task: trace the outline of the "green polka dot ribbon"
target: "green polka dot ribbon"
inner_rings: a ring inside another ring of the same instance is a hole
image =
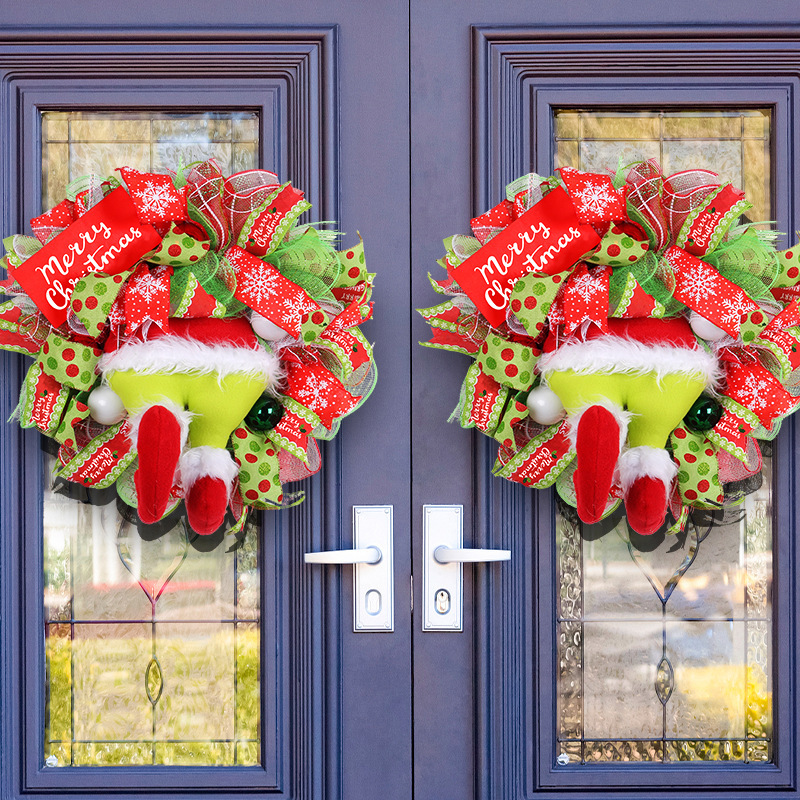
[[[363,243],[360,242],[358,245],[337,254],[341,265],[341,271],[335,285],[342,288],[356,285],[368,279],[368,273],[366,268]]]
[[[510,397],[500,419],[499,423],[493,434],[494,439],[498,441],[503,447],[509,448],[513,448],[514,444],[514,433],[513,426],[520,422],[528,416],[528,410],[526,404],[522,402],[516,397]]]
[[[102,333],[114,302],[124,286],[125,282],[132,272],[128,271],[113,276],[100,272],[91,273],[79,279],[76,284],[71,299],[71,307],[73,312],[84,326],[90,336],[97,337]]]
[[[627,266],[643,257],[651,249],[648,241],[638,239],[615,224],[603,237],[598,248],[590,257],[586,259],[589,263],[606,266],[617,267]]]
[[[724,498],[719,478],[719,465],[714,444],[704,434],[692,432],[683,427],[678,427],[672,433],[670,439],[674,458],[678,466],[678,488],[684,503],[695,507],[707,509],[719,508]]]
[[[167,265],[177,267],[193,265],[204,258],[210,250],[210,241],[200,241],[179,230],[181,224],[172,222],[158,249],[146,257],[146,261],[160,265]]]
[[[279,448],[264,435],[253,432],[241,426],[231,436],[235,458],[240,467],[239,476],[240,492],[245,500],[256,507],[262,508],[280,503],[283,498],[283,492],[279,476],[279,463],[278,458]]]
[[[515,390],[527,389],[532,385],[534,374],[534,368],[537,359],[529,345],[513,342],[491,333],[486,339],[478,352],[477,359],[485,373],[491,376],[501,383]]]
[[[89,409],[87,402],[88,393],[77,393],[73,392],[66,406],[60,425],[55,433],[54,438],[68,450],[75,451],[77,438],[77,427],[89,417]]]
[[[511,310],[531,337],[538,337],[544,329],[545,323],[553,301],[562,285],[563,279],[562,275],[547,276],[530,273],[517,281],[514,285],[510,299]]]
[[[65,339],[56,333],[51,333],[47,339],[37,362],[47,374],[55,378],[58,382],[74,389],[83,390],[89,389],[96,382],[97,378],[95,371],[101,352],[98,348],[87,346]]]

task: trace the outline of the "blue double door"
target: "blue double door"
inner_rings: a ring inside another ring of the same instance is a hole
[[[443,237],[468,230],[468,219],[498,202],[506,182],[529,171],[552,172],[556,109],[657,109],[771,106],[777,123],[772,152],[791,167],[774,171],[774,207],[785,230],[793,230],[797,99],[799,13],[793,3],[779,1],[763,9],[728,3],[725,12],[741,14],[736,24],[721,23],[716,5],[606,2],[565,4],[432,0],[287,4],[274,2],[159,4],[149,1],[113,6],[92,0],[57,6],[36,0],[0,10],[2,234],[20,231],[41,208],[41,113],[51,110],[242,111],[259,118],[259,163],[307,190],[319,219],[337,219],[341,230],[364,237],[369,269],[377,273],[374,320],[367,326],[381,376],[373,396],[323,452],[323,472],[309,483],[305,505],[264,520],[262,531],[262,759],[259,767],[81,767],[48,770],[41,755],[44,662],[35,608],[41,604],[41,457],[34,437],[4,431],[2,581],[2,796],[194,797],[242,796],[355,800],[500,800],[567,797],[649,797],[670,789],[672,797],[754,796],[767,788],[776,797],[794,796],[795,748],[791,702],[781,711],[783,746],[774,763],[762,769],[680,771],[672,766],[559,770],[556,730],[557,684],[552,650],[555,613],[554,500],[492,478],[490,445],[446,421],[457,399],[467,360],[418,347],[429,331],[413,310],[437,302],[425,275],[436,268]],[[303,565],[303,553],[352,545],[352,507],[393,506],[394,631],[354,633],[352,570]],[[465,546],[512,549],[511,564],[478,565],[464,569],[463,632],[423,631],[423,506],[427,505],[462,505]],[[21,360],[5,355],[4,415],[7,419],[16,402]],[[795,654],[785,642],[778,661],[781,692],[793,697]],[[793,531],[793,487],[785,486],[781,501],[786,528]],[[792,427],[781,444],[781,470],[791,470]],[[782,630],[792,632],[792,596],[780,606]]]

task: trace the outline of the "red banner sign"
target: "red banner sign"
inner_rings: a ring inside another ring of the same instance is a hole
[[[521,277],[531,272],[551,275],[567,270],[584,255],[599,244],[600,238],[591,227],[580,223],[567,193],[562,188],[557,188],[485,244],[480,250],[458,266],[450,270],[451,276],[467,294],[490,324],[497,326],[504,322],[513,284]]]
[[[104,272],[113,275],[130,269],[147,253],[157,247],[162,239],[151,226],[140,222],[134,205],[125,189],[120,186],[12,272],[13,276],[33,300],[50,323],[57,327],[66,321],[73,288],[78,279],[91,272]]]

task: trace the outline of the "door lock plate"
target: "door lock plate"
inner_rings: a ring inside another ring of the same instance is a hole
[[[433,556],[437,547],[461,548],[463,540],[463,505],[423,505],[423,631],[461,631],[463,627],[463,568],[461,563],[441,563]]]
[[[358,563],[354,565],[354,632],[376,631],[393,632],[393,612],[394,608],[393,585],[393,506],[353,506],[353,546],[357,549],[375,547],[381,552],[381,559],[376,563]]]

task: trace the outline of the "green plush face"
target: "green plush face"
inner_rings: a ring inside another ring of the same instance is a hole
[[[580,374],[570,370],[552,372],[548,377],[548,385],[559,397],[568,413],[572,413],[584,406],[607,400],[633,414],[628,430],[628,442],[631,447],[644,446],[663,448],[670,434],[681,422],[705,387],[705,379],[700,376],[668,374],[658,379],[656,374],[633,375],[617,373],[603,374]]]

